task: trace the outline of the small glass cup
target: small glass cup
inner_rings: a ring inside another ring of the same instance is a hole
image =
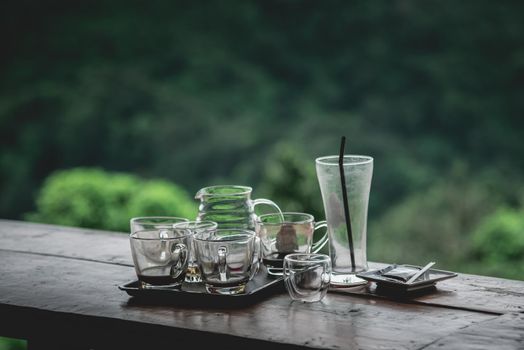
[[[182,233],[173,231],[173,229],[165,229],[150,229],[135,231],[130,236],[130,243],[135,270],[140,283],[140,287],[146,289],[172,287],[179,287],[184,280],[188,263],[189,251],[191,240],[191,233],[186,232]]]
[[[331,273],[331,260],[329,256],[324,254],[298,253],[296,254],[289,254],[284,257],[284,278],[285,286],[289,294],[292,299],[304,302],[316,302],[322,300],[326,295],[330,283]]]
[[[181,234],[186,233],[193,235],[199,233],[203,233],[216,230],[218,225],[216,222],[210,221],[189,221],[177,223],[173,225],[173,230]],[[191,240],[190,247],[189,252],[190,250],[187,272],[185,276],[185,282],[190,283],[195,283],[202,282],[201,273],[196,259],[195,246],[192,238]]]
[[[248,281],[254,277],[257,269],[256,236],[254,231],[239,229],[218,229],[213,231],[198,232],[193,237],[198,265],[208,293],[231,295],[237,294],[245,292],[245,287]]]

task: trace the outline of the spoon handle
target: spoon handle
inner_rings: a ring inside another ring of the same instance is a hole
[[[430,262],[421,269],[405,283],[410,284],[417,280],[417,279],[431,267],[436,263],[434,262]]]

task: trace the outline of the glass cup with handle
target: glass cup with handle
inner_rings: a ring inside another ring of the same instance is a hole
[[[169,287],[179,287],[184,279],[187,266],[188,256],[188,250],[190,246],[190,235],[184,234],[174,233],[172,227],[174,224],[188,221],[187,219],[178,217],[158,216],[152,216],[150,217],[135,217],[130,220],[130,243],[133,261],[136,273],[142,288]]]
[[[172,287],[179,287],[184,280],[188,264],[189,250],[191,239],[191,233],[186,233],[174,232],[173,229],[148,229],[136,231],[130,235],[130,243],[135,270],[140,283],[141,288]]]
[[[218,225],[216,222],[208,221],[188,221],[174,224],[172,229],[177,233],[181,234],[189,233],[193,239],[194,235],[202,232],[215,231]],[[195,245],[192,238],[190,241],[189,258],[187,272],[185,276],[185,282],[190,283],[197,283],[202,281],[200,269],[199,269],[196,257],[195,249]]]
[[[270,274],[281,274],[285,256],[292,253],[317,253],[325,246],[328,241],[327,231],[317,242],[313,242],[315,231],[319,229],[327,226],[326,221],[315,222],[314,217],[308,213],[286,212],[281,213],[276,213],[260,215],[257,219],[257,233],[261,242],[261,252],[263,264],[267,267]]]
[[[217,294],[233,295],[245,292],[247,282],[253,278],[257,268],[256,239],[255,231],[239,229],[217,229],[196,233],[193,237],[196,255],[202,278],[208,293]]]

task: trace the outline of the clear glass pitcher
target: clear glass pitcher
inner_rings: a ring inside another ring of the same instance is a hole
[[[263,204],[271,206],[279,213],[281,213],[280,207],[272,201],[267,199],[251,199],[252,188],[247,186],[229,185],[221,185],[202,188],[196,194],[194,198],[200,200],[199,210],[196,221],[202,221],[207,220],[216,222],[219,229],[242,229],[255,230],[256,216],[254,209],[256,205]]]

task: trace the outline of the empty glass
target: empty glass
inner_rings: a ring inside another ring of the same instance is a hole
[[[257,233],[261,241],[261,249],[262,259],[265,265],[271,267],[282,268],[284,258],[287,254],[294,253],[303,253],[318,252],[328,241],[327,233],[319,240],[315,243],[313,243],[314,230],[327,226],[325,221],[315,223],[312,215],[304,213],[297,213],[285,212],[283,213],[266,214],[258,217],[257,222]]]
[[[255,231],[239,229],[218,229],[196,233],[193,237],[198,264],[200,268],[202,279],[205,283],[207,292],[230,295],[244,292],[246,283],[255,275],[258,261],[257,261]]]
[[[330,257],[324,254],[317,254],[297,253],[295,254],[289,254],[284,257],[284,280],[285,286],[291,298],[295,300],[306,302],[314,302],[322,300],[326,294],[330,283],[331,273],[331,262]]]
[[[191,234],[187,232],[183,233],[173,231],[173,229],[150,229],[135,231],[130,236],[130,242],[133,260],[136,273],[142,288],[171,287],[177,287],[181,285],[184,280],[187,268],[189,253]]]
[[[368,156],[352,155],[346,155],[343,159],[343,164],[347,195],[347,203],[349,208],[352,237],[352,246],[348,237],[345,215],[343,194],[339,166],[339,156],[329,156],[316,158],[316,170],[322,196],[328,228],[330,255],[332,262],[332,271],[331,284],[335,286],[350,286],[367,283],[354,275],[359,272],[367,270],[366,242],[368,205],[373,169],[373,158]],[[354,265],[351,258],[351,248],[353,251]]]
[[[218,226],[216,222],[208,221],[203,221],[199,222],[193,221],[188,221],[186,222],[181,222],[173,225],[173,230],[177,233],[183,234],[186,233],[193,235],[201,232],[212,231],[216,230]],[[202,282],[200,270],[197,263],[196,259],[195,246],[191,238],[190,243],[189,256],[187,272],[185,276],[185,282],[192,283]]]

